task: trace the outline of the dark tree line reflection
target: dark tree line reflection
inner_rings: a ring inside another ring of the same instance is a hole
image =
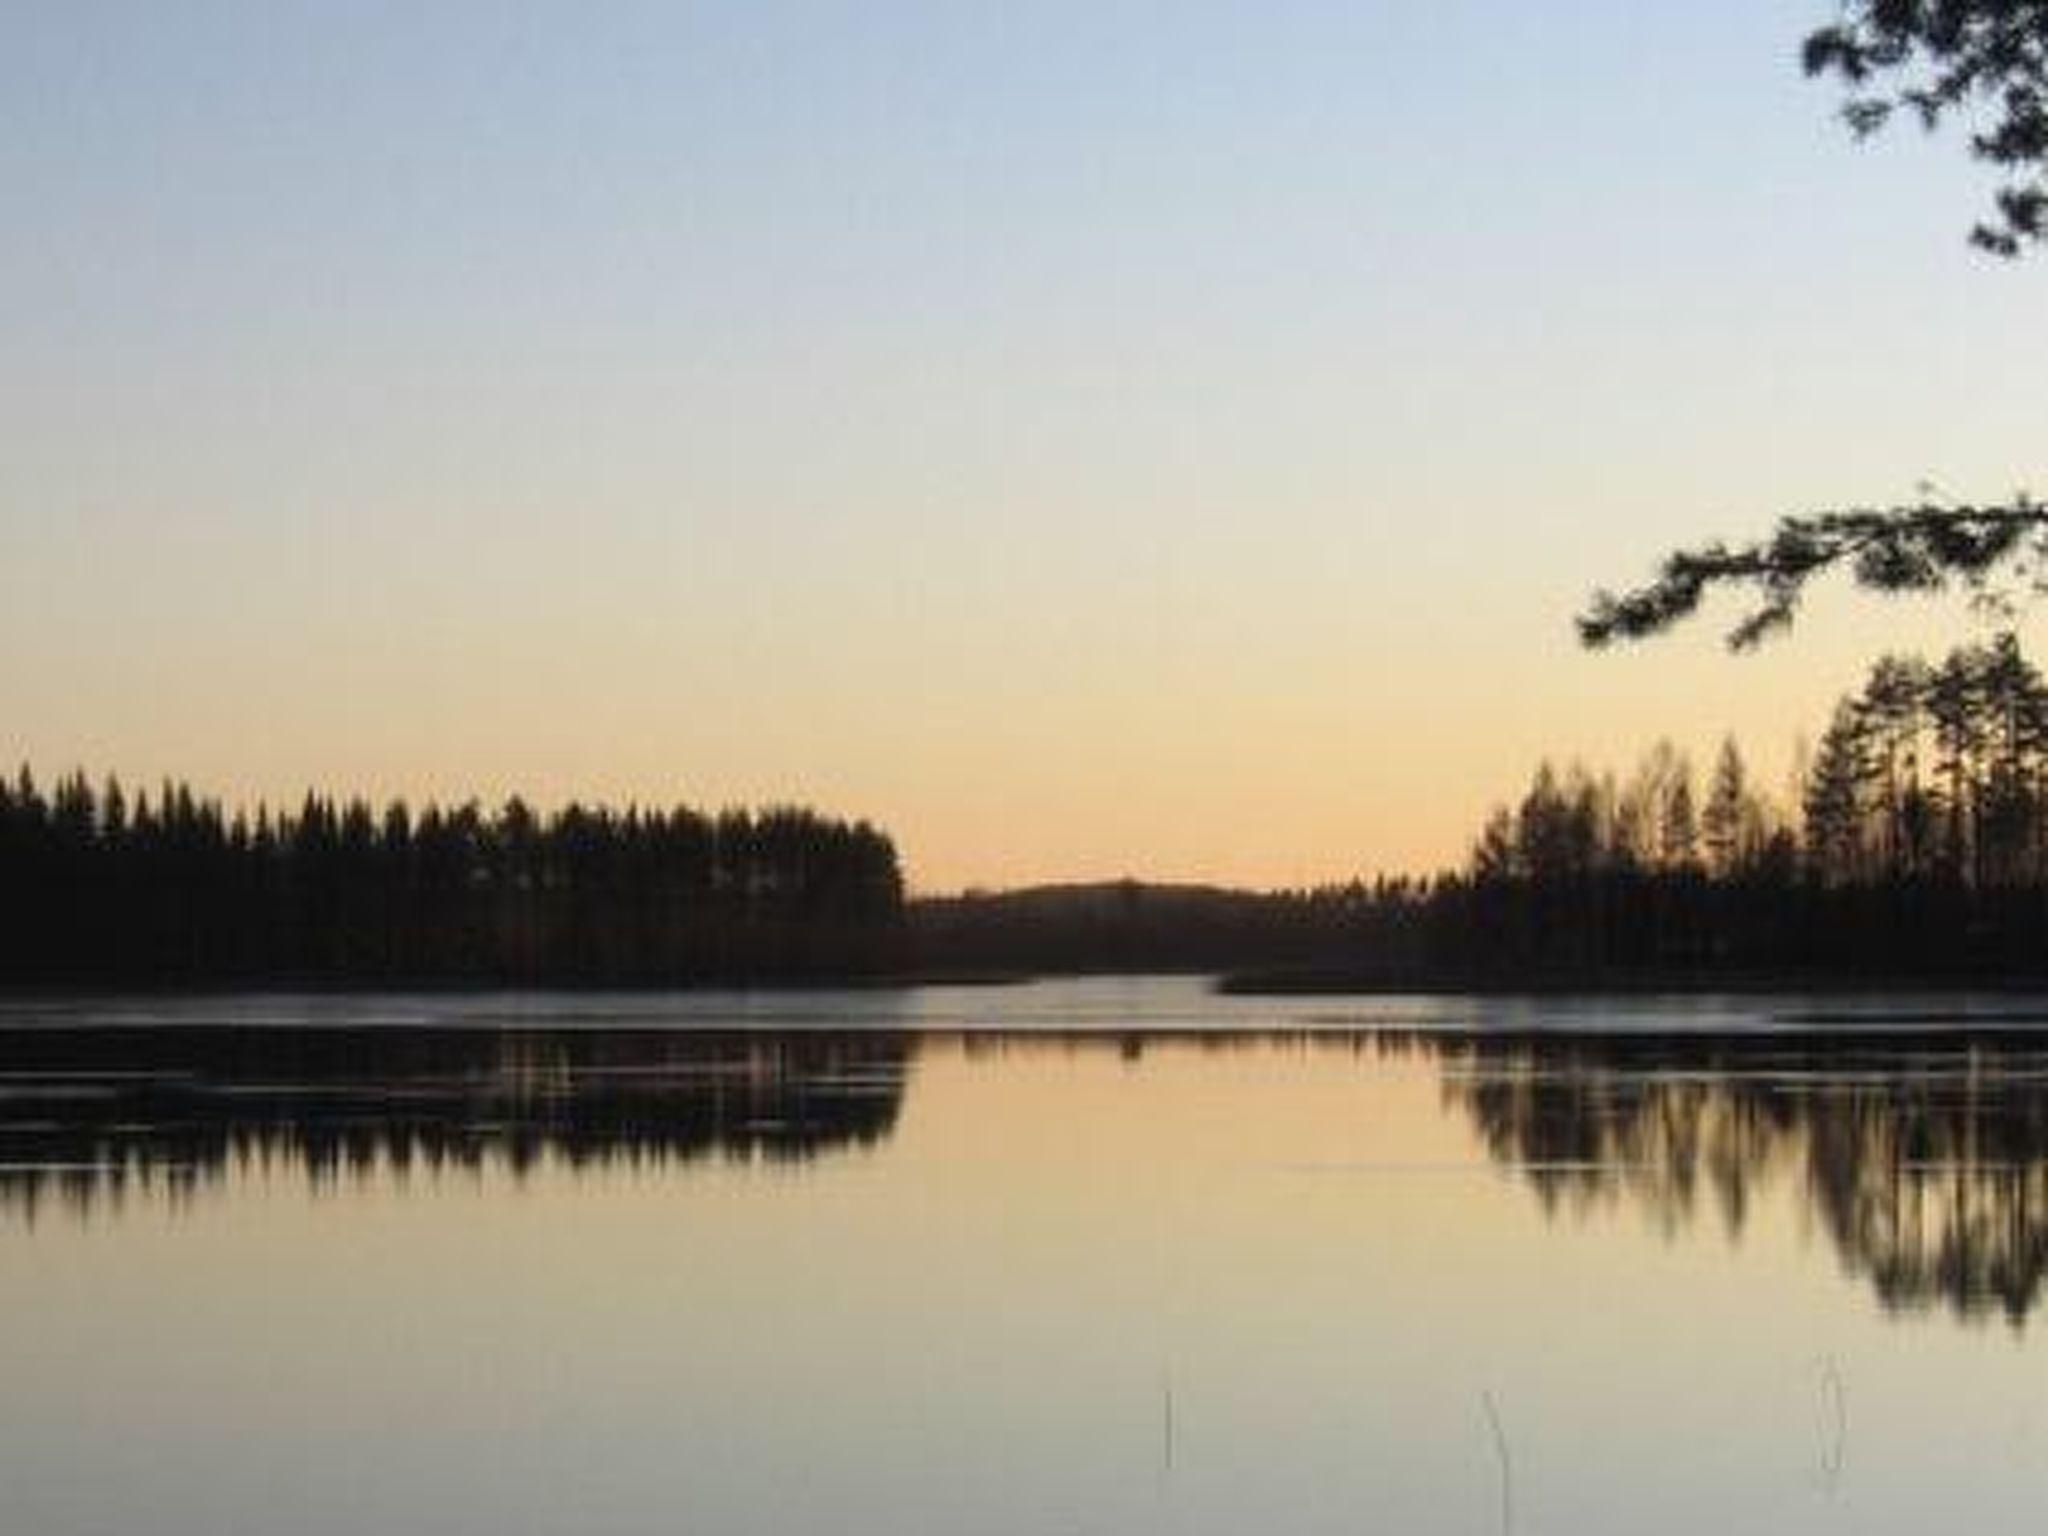
[[[755,1035],[637,1031],[327,1028],[273,1029],[197,1026],[165,1029],[105,1028],[0,1031],[0,1213],[32,1219],[51,1199],[86,1211],[141,1189],[182,1197],[235,1171],[265,1167],[301,1172],[312,1182],[503,1168],[520,1175],[547,1161],[571,1167],[674,1164],[703,1158],[792,1163],[878,1144],[895,1124],[912,1052],[908,1038],[892,1032]]]
[[[1797,1036],[1409,1037],[1442,1066],[1446,1099],[1470,1118],[1492,1157],[1516,1170],[1550,1213],[1583,1213],[1599,1206],[1636,1205],[1673,1233],[1715,1219],[1739,1237],[1766,1187],[1785,1180],[1851,1273],[1863,1277],[1889,1311],[1947,1308],[1964,1318],[2000,1314],[2017,1325],[2036,1308],[2048,1278],[2048,1043],[2018,1035],[1916,1036],[1829,1033]]]
[[[180,1200],[233,1174],[269,1169],[320,1184],[554,1167],[654,1169],[704,1160],[790,1164],[881,1145],[893,1132],[917,1055],[935,1045],[970,1059],[1112,1053],[1136,1068],[1155,1054],[1314,1054],[1342,1072],[1417,1053],[1439,1070],[1446,1107],[1469,1120],[1488,1155],[1526,1185],[1553,1218],[1632,1207],[1675,1237],[1717,1228],[1739,1240],[1766,1202],[1783,1194],[1888,1310],[2025,1321],[2048,1290],[2048,1037],[2014,1028],[1931,1034],[1830,1022],[1803,1033],[1458,1033],[1396,1030],[981,1032],[926,1034],[903,1030],[685,1031],[651,1028],[113,1026],[0,1029],[0,1217],[32,1219],[52,1205],[91,1212],[139,1191]]]

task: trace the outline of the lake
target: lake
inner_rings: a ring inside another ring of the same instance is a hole
[[[2033,1531],[2048,1487],[2048,1365],[2040,1304],[2048,1265],[2048,1031],[2048,998],[1223,998],[1188,977],[862,992],[13,1000],[0,1011],[0,1531],[30,1533],[1108,1533]]]

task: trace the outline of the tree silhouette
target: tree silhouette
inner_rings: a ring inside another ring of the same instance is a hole
[[[1804,787],[1803,797],[1808,859],[1819,877],[1839,884],[1854,881],[1866,873],[1864,839],[1865,787],[1871,777],[1871,754],[1867,716],[1846,699],[1840,703],[1816,750]]]
[[[1996,195],[1997,221],[1976,226],[1972,238],[1981,248],[2010,257],[2048,236],[2048,0],[1848,0],[1838,21],[1807,36],[1801,60],[1808,75],[1837,79],[1847,91],[1843,115],[1859,136],[1874,132],[1902,110],[1931,130],[1953,114],[1977,112],[1989,120],[1970,137],[1971,151],[2013,177]],[[2048,506],[2022,493],[2005,502],[1952,506],[1926,499],[1914,504],[1787,516],[1767,539],[1732,547],[1719,541],[1672,553],[1649,581],[1620,593],[1598,590],[1576,622],[1582,642],[1592,648],[1658,633],[1692,614],[1712,587],[1748,590],[1755,601],[1727,636],[1732,649],[1744,649],[1790,624],[1807,583],[1830,570],[1847,567],[1858,585],[1879,592],[1935,592],[1958,584],[1981,593],[2001,570],[2039,590],[2037,572],[2048,555]]]
[[[1978,224],[1971,239],[1990,252],[2010,257],[2048,233],[2048,184],[2042,177],[2048,158],[2048,0],[1852,0],[1837,23],[1815,30],[1805,41],[1801,59],[1808,76],[1833,76],[1847,88],[1843,117],[1860,136],[1876,131],[1902,110],[1930,131],[1955,112],[1978,108],[1989,120],[1969,137],[1972,153],[2014,178],[1996,193],[1997,222]]]
[[[1698,812],[1684,759],[1666,744],[1653,749],[1620,789],[1612,775],[1540,766],[1522,799],[1487,820],[1462,874],[1428,887],[1407,917],[1432,982],[1480,986],[1770,983],[1883,978],[2002,980],[2041,975],[2048,948],[2048,686],[2007,634],[1987,644],[1962,646],[1935,666],[1908,657],[1881,658],[1860,690],[1841,700],[1800,778],[1794,807],[1782,810],[1757,793],[1735,742],[1723,742]]]
[[[1716,763],[1707,802],[1700,818],[1701,835],[1707,850],[1709,869],[1719,878],[1733,877],[1748,863],[1760,843],[1765,813],[1749,786],[1747,769],[1733,736],[1724,738]]]
[[[1728,633],[1729,647],[1740,651],[1789,626],[1808,583],[1832,569],[1848,567],[1856,584],[1871,591],[1934,593],[1958,587],[1996,599],[1991,583],[2003,571],[2039,587],[2038,571],[2048,564],[2048,505],[2023,494],[2002,505],[1944,506],[1929,502],[1886,509],[1862,509],[1786,517],[1768,539],[1733,547],[1719,541],[1667,555],[1651,581],[1625,592],[1597,591],[1576,624],[1582,643],[1592,648],[1660,633],[1695,612],[1711,587],[1749,589],[1754,605]]]
[[[569,808],[544,816],[516,798],[489,814],[472,802],[447,810],[306,795],[296,812],[233,812],[177,783],[130,801],[115,781],[97,798],[82,773],[65,776],[46,797],[26,768],[0,789],[0,966],[0,986],[71,984],[682,984],[709,980],[800,979],[866,974],[898,965],[903,885],[893,844],[877,829],[790,807],[720,813]]]

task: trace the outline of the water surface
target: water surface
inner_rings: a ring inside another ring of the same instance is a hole
[[[18,1000],[0,1016],[0,1529],[45,1532],[1566,1532],[2031,1530],[2048,1480],[2048,1373],[2039,1343],[2048,1210],[2048,1005],[2030,999],[1219,999],[1188,979],[837,994]]]

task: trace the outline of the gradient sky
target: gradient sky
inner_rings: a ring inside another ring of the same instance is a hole
[[[1543,755],[1623,764],[1660,735],[1705,753],[1733,728],[1771,780],[1880,649],[1939,646],[1973,626],[1957,607],[1826,598],[1788,641],[1731,661],[1708,625],[1620,656],[1579,653],[1568,620],[1592,586],[1633,580],[1671,543],[1762,531],[1779,511],[1911,498],[1924,479],[1966,498],[2038,484],[2048,267],[1977,257],[1963,239],[1989,188],[1953,135],[1853,144],[1794,56],[1824,3],[1492,3],[602,4],[77,3],[15,5],[0,30],[0,751],[54,769],[185,776],[230,796],[294,796],[307,785],[423,796],[810,802],[890,826],[920,889],[1122,874],[1283,884],[1448,861]]]

